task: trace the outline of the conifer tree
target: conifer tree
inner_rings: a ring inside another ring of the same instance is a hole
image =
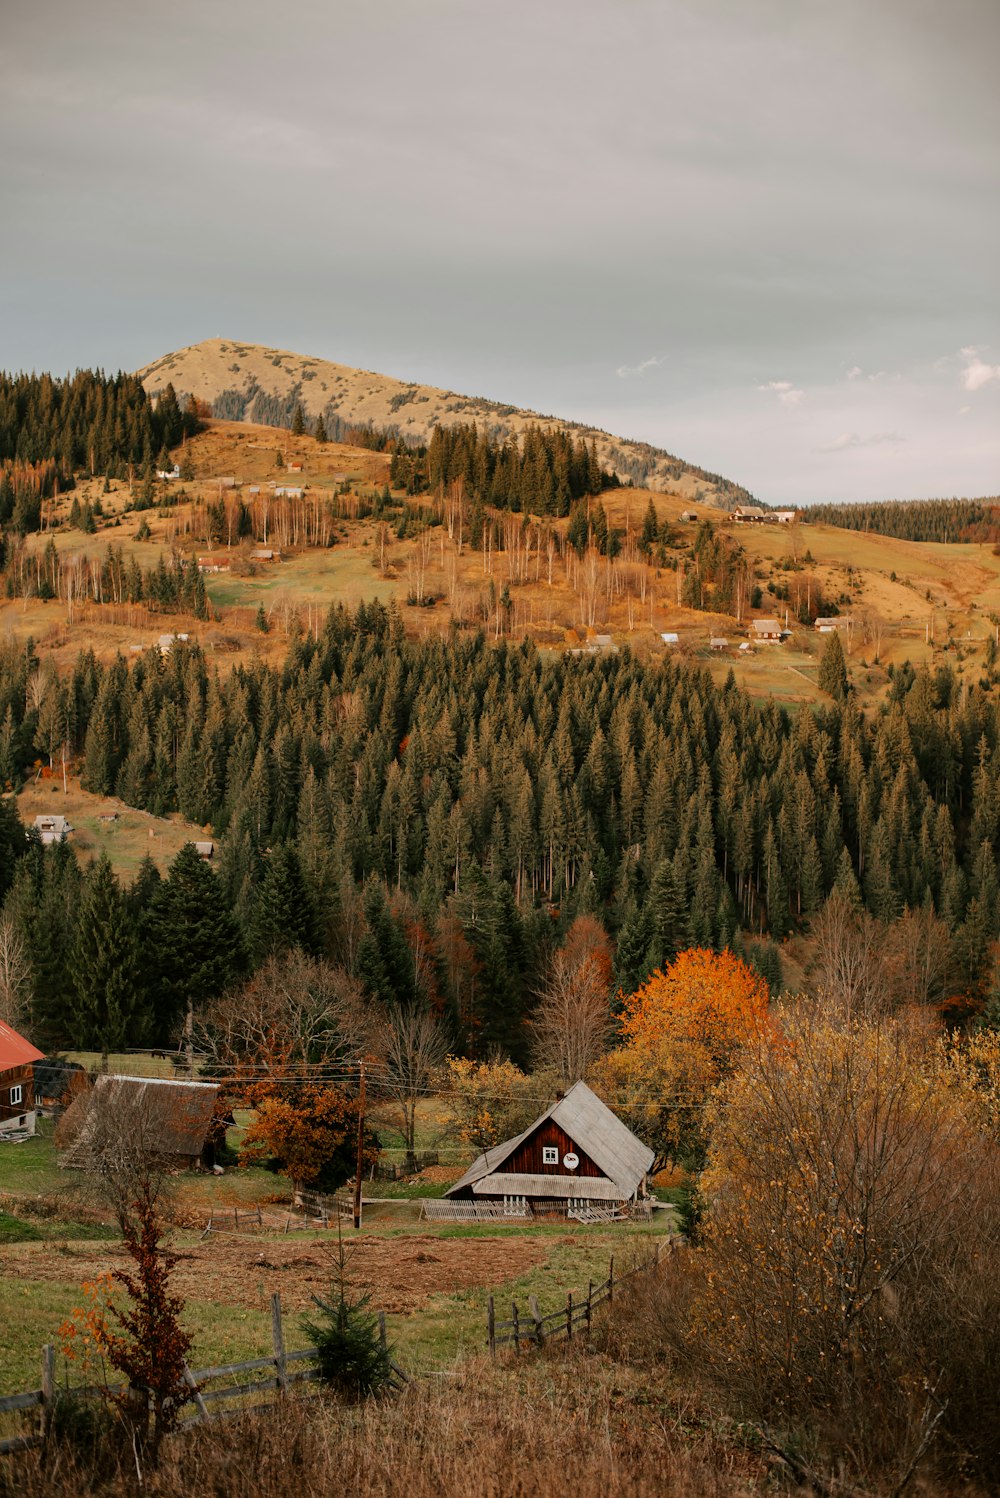
[[[843,700],[848,688],[847,670],[839,630],[835,629],[829,635],[824,645],[820,660],[818,679],[819,689],[838,700]]]
[[[169,1039],[189,1004],[197,1011],[209,1000],[220,995],[245,967],[241,936],[224,896],[220,882],[190,842],[180,850],[165,878],[156,889],[148,920],[149,939],[158,956],[157,969],[151,978],[153,1036],[158,1043]]]
[[[140,994],[138,952],[134,923],[129,918],[127,903],[105,853],[85,877],[78,910],[69,968],[72,987],[72,1036],[77,1049],[112,1051],[124,1049],[126,1043],[138,1043],[142,1038],[145,1018],[139,1011]]]

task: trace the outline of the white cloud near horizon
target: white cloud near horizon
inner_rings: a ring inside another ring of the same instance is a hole
[[[860,377],[863,373],[862,367],[855,365],[847,370],[846,377],[850,382]]]
[[[642,376],[648,369],[659,367],[663,362],[663,356],[652,356],[633,366],[621,365],[616,372],[618,377],[623,379],[635,376]]]
[[[903,444],[907,439],[896,432],[884,432],[863,436],[855,432],[843,432],[831,442],[816,448],[817,452],[828,454],[842,452],[854,449],[891,444]]]
[[[992,365],[982,360],[976,347],[970,346],[960,350],[967,361],[966,366],[961,376],[961,382],[966,391],[975,392],[994,381],[1000,381],[1000,365]]]
[[[758,390],[765,392],[774,392],[780,405],[787,406],[797,406],[803,401],[805,392],[788,381],[777,381],[773,380],[757,386]]]

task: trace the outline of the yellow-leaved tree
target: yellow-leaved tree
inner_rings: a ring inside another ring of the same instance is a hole
[[[597,1088],[628,1125],[656,1151],[660,1162],[672,1158],[686,1165],[699,1165],[705,1149],[704,1112],[715,1088],[730,1075],[742,1045],[769,1027],[767,982],[732,952],[691,949],[681,953],[664,970],[655,972],[643,987],[625,999],[620,1028],[622,1044],[599,1064],[594,1075]]]

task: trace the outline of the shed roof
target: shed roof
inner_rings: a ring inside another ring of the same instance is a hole
[[[523,1141],[547,1120],[553,1121],[584,1151],[615,1188],[614,1199],[628,1199],[639,1188],[655,1157],[654,1152],[641,1142],[583,1081],[578,1081],[522,1133],[482,1154],[446,1193],[447,1197],[470,1186],[474,1193],[528,1194],[526,1187],[494,1188],[477,1185],[489,1177],[512,1180],[545,1182],[544,1187],[532,1188],[532,1194],[555,1195],[601,1195],[594,1189],[601,1178],[588,1177],[584,1188],[579,1177],[502,1175],[501,1167]],[[549,1187],[564,1179],[577,1189],[563,1193]]]
[[[138,1118],[142,1109],[148,1109],[147,1120],[157,1138],[158,1153],[194,1157],[200,1155],[208,1135],[219,1090],[218,1085],[165,1078],[134,1077],[125,1075],[107,1074],[98,1077],[91,1092],[83,1099],[85,1115],[71,1147],[61,1161],[63,1165],[85,1166],[88,1162],[88,1149],[98,1111],[104,1106],[121,1107],[124,1118],[133,1108]]]
[[[23,1066],[44,1059],[44,1054],[11,1027],[0,1021],[0,1072]]]
[[[781,626],[778,620],[773,618],[761,618],[753,621],[753,628],[758,633],[781,633]]]

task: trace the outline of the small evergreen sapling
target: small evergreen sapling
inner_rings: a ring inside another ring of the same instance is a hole
[[[393,1369],[390,1347],[382,1340],[377,1314],[370,1309],[369,1292],[353,1293],[347,1277],[347,1256],[340,1230],[333,1260],[333,1272],[329,1299],[312,1296],[319,1313],[314,1320],[303,1320],[303,1329],[317,1349],[317,1361],[321,1381],[346,1399],[355,1401],[387,1391],[392,1379]]]

